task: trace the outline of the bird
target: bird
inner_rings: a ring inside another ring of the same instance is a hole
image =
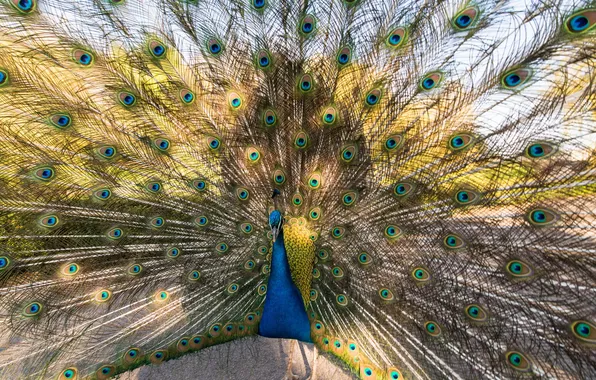
[[[144,365],[156,365],[202,349],[254,335],[312,342],[321,354],[340,359],[361,379],[596,379],[596,9],[591,1],[565,0],[3,0],[0,13],[0,379],[107,379]]]

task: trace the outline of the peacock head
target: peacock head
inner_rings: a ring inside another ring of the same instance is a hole
[[[281,230],[283,222],[283,220],[280,210],[274,209],[269,216],[269,225],[272,232],[273,242],[275,242],[278,235]],[[275,201],[275,197],[281,193],[278,189],[274,189],[272,197]]]

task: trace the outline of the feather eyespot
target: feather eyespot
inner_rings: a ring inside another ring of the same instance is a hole
[[[349,207],[354,205],[357,201],[359,197],[358,191],[350,190],[345,192],[341,195],[342,204],[345,206]]]
[[[239,289],[240,288],[238,284],[237,283],[233,283],[229,285],[228,286],[226,289],[228,293],[229,294],[231,295],[237,292]]]
[[[284,171],[281,169],[276,169],[273,173],[273,180],[275,184],[280,185],[284,184],[286,180],[286,177]]]
[[[322,211],[321,207],[317,207],[319,206],[312,208],[309,212],[309,218],[314,221],[320,220],[320,219],[322,215]]]
[[[60,129],[64,129],[70,127],[72,123],[72,119],[68,114],[58,113],[60,114],[55,114],[50,117],[50,123],[55,127]]]
[[[341,67],[343,67],[347,65],[351,61],[352,57],[352,49],[348,46],[344,46],[344,47],[340,49],[337,55],[336,60],[337,64]]]
[[[190,348],[190,338],[186,337],[182,337],[184,338],[179,339],[176,345],[176,348],[178,352],[187,352]]]
[[[132,364],[138,361],[141,356],[141,351],[139,348],[135,348],[133,347],[126,351],[123,357],[124,362],[128,364]]]
[[[102,146],[97,149],[96,152],[101,158],[106,159],[112,159],[117,153],[117,149],[113,146]]]
[[[7,84],[9,79],[9,75],[8,75],[7,71],[0,69],[0,87],[1,87]]]
[[[241,201],[246,201],[249,199],[250,195],[249,190],[243,187],[239,187],[235,191],[237,199]]]
[[[259,246],[257,250],[257,252],[261,255],[266,255],[268,252],[268,250],[267,246],[266,246],[262,245],[264,246]]]
[[[188,274],[188,278],[189,280],[195,282],[193,281],[198,281],[200,278],[200,272],[197,270],[193,270]]]
[[[243,104],[243,100],[240,94],[236,92],[230,92],[228,95],[228,103],[232,110],[236,111],[237,110],[241,109],[241,108]]]
[[[153,194],[160,193],[162,190],[162,186],[160,182],[158,181],[148,181],[145,185],[145,189],[151,193],[155,193]]]
[[[136,96],[133,94],[129,92],[125,91],[121,91],[118,95],[118,99],[121,104],[126,107],[131,107],[135,105],[136,103]]]
[[[263,285],[265,284],[261,285],[260,285],[257,291],[260,296],[264,296],[267,292],[267,285]]]
[[[386,45],[392,48],[396,48],[402,45],[406,39],[407,33],[406,29],[401,27],[400,27],[393,29],[386,38]]]
[[[533,225],[538,226],[546,226],[550,225],[554,223],[558,220],[558,215],[552,211],[544,208],[536,208],[531,210],[530,210],[527,216],[528,221]]]
[[[214,56],[218,56],[222,53],[224,49],[223,45],[219,40],[215,38],[212,38],[207,41],[207,48],[210,54]]]
[[[153,57],[158,58],[164,58],[166,54],[166,49],[165,45],[157,41],[153,40],[149,42],[148,46],[149,52]]]
[[[394,296],[391,290],[390,290],[386,288],[381,288],[378,293],[382,300],[386,301],[390,301],[394,300]]]
[[[462,133],[452,136],[449,140],[449,148],[454,151],[459,151],[463,150],[468,147],[472,144],[474,140],[473,136],[468,134]]]
[[[78,371],[75,367],[71,367],[62,371],[62,372],[58,378],[58,380],[76,380],[78,375]]]
[[[384,234],[386,238],[390,240],[394,240],[398,238],[402,235],[403,232],[398,226],[394,225],[387,225],[384,230]]]
[[[314,85],[313,78],[311,74],[304,74],[300,77],[298,86],[300,91],[305,94],[310,92],[313,91]]]
[[[518,371],[525,372],[531,372],[531,363],[521,352],[515,351],[510,351],[505,354],[506,361],[509,366]]]
[[[61,272],[64,276],[68,276],[70,277],[74,276],[78,274],[80,270],[80,266],[76,263],[71,263],[64,265],[61,270]]]
[[[508,89],[513,89],[518,87],[527,82],[530,78],[533,72],[529,69],[524,68],[520,68],[509,72],[504,75],[501,80],[502,86]]]
[[[338,266],[336,266],[332,268],[331,272],[334,278],[340,280],[338,279],[342,279],[344,276],[344,272],[342,268]]]
[[[217,253],[222,254],[227,252],[229,248],[228,244],[224,242],[220,242],[218,243],[217,243],[215,248]]]
[[[557,147],[547,142],[536,142],[531,144],[526,147],[525,153],[528,158],[546,158],[552,156],[557,151]]]
[[[170,293],[164,290],[160,290],[162,291],[157,291],[154,295],[154,300],[159,303],[162,303],[168,301],[170,295],[168,294]]]
[[[317,279],[320,278],[320,272],[317,268],[313,268],[312,274],[313,278],[313,279]]]
[[[330,254],[328,250],[324,248],[320,248],[317,253],[317,257],[322,261],[324,262],[328,260],[330,258]]]
[[[245,234],[251,234],[253,231],[253,226],[251,223],[245,222],[246,223],[241,223],[239,229],[240,227],[240,231]]]
[[[111,365],[102,365],[95,373],[97,380],[106,380],[113,376],[114,375],[116,371],[116,367]]]
[[[307,183],[310,189],[311,189],[315,190],[320,188],[322,184],[322,176],[320,172],[316,172],[310,175]]]
[[[457,204],[462,205],[470,205],[475,203],[481,199],[481,198],[480,194],[474,191],[470,190],[461,190],[457,192],[456,192],[454,197]]]
[[[163,152],[167,152],[170,148],[171,145],[169,140],[164,138],[158,138],[154,140],[154,146],[159,150]]]
[[[165,221],[161,216],[156,216],[149,221],[149,225],[154,228],[158,228],[163,227],[166,222]]]
[[[292,204],[297,207],[301,206],[303,203],[303,198],[301,194],[299,193],[295,193],[292,198]]]
[[[97,190],[96,190],[92,193],[95,198],[102,201],[108,200],[111,196],[112,194],[111,190],[110,190],[106,188],[102,188]]]
[[[107,232],[107,237],[112,240],[117,240],[123,237],[124,235],[123,229],[116,227],[111,229]]]
[[[294,147],[297,149],[303,149],[307,147],[308,143],[308,136],[305,131],[301,131],[295,136],[294,141]]]
[[[596,344],[596,327],[590,322],[583,320],[578,320],[580,321],[575,321],[571,323],[570,327],[572,332],[576,338],[584,342],[592,344]]]
[[[267,69],[271,66],[271,57],[267,50],[260,50],[257,55],[256,57],[256,61],[259,68],[266,70]]]
[[[573,34],[578,34],[586,32],[591,29],[596,25],[596,10],[592,9],[586,9],[574,14],[567,18],[565,25],[567,31]]]
[[[335,239],[341,239],[345,234],[346,230],[345,228],[340,226],[335,226],[337,227],[332,228],[331,232],[331,236]]]
[[[176,258],[180,256],[181,252],[182,251],[178,248],[176,247],[172,247],[167,250],[166,255],[169,258]]]
[[[34,317],[40,314],[43,308],[42,304],[38,302],[31,302],[24,307],[22,314],[26,317]]]
[[[347,306],[348,304],[348,298],[347,296],[343,294],[338,294],[336,298],[336,301],[339,306]]]
[[[395,151],[400,147],[401,147],[404,141],[403,136],[399,134],[397,134],[389,137],[385,140],[384,147],[386,151],[391,152]]]
[[[43,167],[36,169],[33,173],[34,177],[40,180],[45,182],[49,181],[54,178],[55,174],[54,169],[50,167]]]
[[[259,10],[263,9],[266,5],[267,4],[266,0],[252,0],[252,4],[255,9]]]
[[[369,253],[365,252],[361,252],[358,256],[358,261],[361,265],[365,266],[369,265],[373,262],[373,258],[372,257]]]
[[[322,115],[322,119],[323,125],[328,126],[332,126],[336,124],[337,118],[337,111],[335,107],[331,106],[325,109]]]
[[[203,215],[199,216],[194,219],[195,226],[196,225],[199,227],[203,227],[207,225],[209,221],[207,216]]]
[[[380,89],[376,88],[371,90],[366,94],[365,101],[366,101],[366,105],[370,107],[374,106],[378,104],[380,100],[382,95],[382,91]]]
[[[316,301],[318,297],[318,291],[315,289],[311,289],[309,293],[309,297],[311,301]],[[321,325],[320,327],[322,327]]]
[[[269,109],[264,112],[263,116],[263,120],[266,126],[268,127],[272,127],[276,124],[277,120],[277,117],[274,111],[270,109]]]
[[[250,147],[246,149],[246,157],[249,163],[254,164],[260,161],[261,155],[259,151],[255,148],[254,147]]]
[[[457,249],[462,247],[466,244],[465,243],[460,237],[454,234],[448,234],[443,240],[443,242],[446,248],[451,249]]]
[[[149,360],[150,360],[152,364],[161,364],[167,357],[167,352],[164,350],[158,350],[154,352],[151,355]]]
[[[508,262],[505,268],[510,275],[514,278],[528,278],[532,276],[534,272],[532,268],[527,264],[519,260],[513,260]]]
[[[402,378],[403,378],[400,371],[396,368],[389,368],[387,371],[387,375],[388,379],[393,380],[398,380]]]
[[[81,65],[85,66],[89,66],[94,62],[94,58],[92,54],[90,52],[80,49],[75,49],[72,53],[72,57],[75,62]]]
[[[349,144],[345,146],[344,146],[341,151],[340,158],[344,163],[351,163],[355,158],[358,154],[358,146],[355,144]]]
[[[311,15],[307,15],[302,18],[302,19],[300,23],[300,31],[302,35],[306,37],[313,34],[316,29],[317,22],[315,17]]]
[[[207,186],[206,181],[205,181],[201,179],[196,179],[192,181],[192,186],[195,190],[199,192],[203,192],[206,188]]]
[[[420,283],[424,283],[428,282],[431,278],[430,274],[426,269],[419,267],[415,267],[411,272],[411,274],[414,280]]]
[[[424,324],[425,330],[430,336],[437,337],[442,334],[441,328],[436,322],[432,321],[428,321]]]
[[[393,195],[398,198],[403,198],[410,194],[414,189],[414,185],[406,182],[402,182],[395,184],[393,188]]]
[[[254,269],[256,265],[254,261],[252,260],[247,260],[244,265],[244,269],[249,270],[249,271]]]
[[[112,296],[112,292],[109,290],[107,289],[103,289],[95,293],[94,300],[97,302],[102,303],[106,302],[110,300]]]
[[[422,90],[424,91],[428,91],[438,86],[442,80],[444,75],[440,72],[433,72],[428,74],[421,80],[419,85]]]
[[[483,308],[476,304],[470,304],[472,305],[468,305],[465,309],[465,312],[466,316],[476,322],[483,322],[487,320],[488,319],[488,315]]]
[[[195,98],[195,93],[188,89],[181,89],[179,92],[179,96],[182,102],[186,105],[192,104],[194,102]]]
[[[25,14],[30,13],[36,8],[36,0],[11,0],[11,4],[21,13]]]
[[[209,136],[206,140],[208,148],[212,151],[214,151],[214,152],[219,150],[221,146],[221,142],[219,138],[213,136]]]
[[[39,224],[44,227],[51,228],[55,227],[57,226],[59,222],[59,218],[55,215],[48,215],[41,217],[39,220]]]
[[[133,276],[137,276],[141,274],[143,270],[144,269],[142,265],[138,264],[131,264],[127,269],[127,274]]]
[[[459,30],[464,30],[468,28],[474,24],[479,13],[479,10],[475,7],[470,7],[460,12],[453,18],[452,23],[455,28]]]
[[[11,264],[12,263],[9,257],[5,256],[0,256],[0,272],[7,269]]]

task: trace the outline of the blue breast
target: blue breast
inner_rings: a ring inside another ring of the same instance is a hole
[[[279,234],[273,246],[270,278],[268,283],[267,292],[263,313],[259,327],[259,334],[266,337],[283,338],[288,338],[295,339],[306,342],[311,342],[310,333],[310,322],[307,315],[300,292],[293,282],[283,240],[283,229]]]

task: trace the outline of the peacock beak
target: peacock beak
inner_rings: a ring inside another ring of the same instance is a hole
[[[272,229],[273,242],[275,243],[277,237],[279,233],[279,228],[277,226],[273,226]]]

